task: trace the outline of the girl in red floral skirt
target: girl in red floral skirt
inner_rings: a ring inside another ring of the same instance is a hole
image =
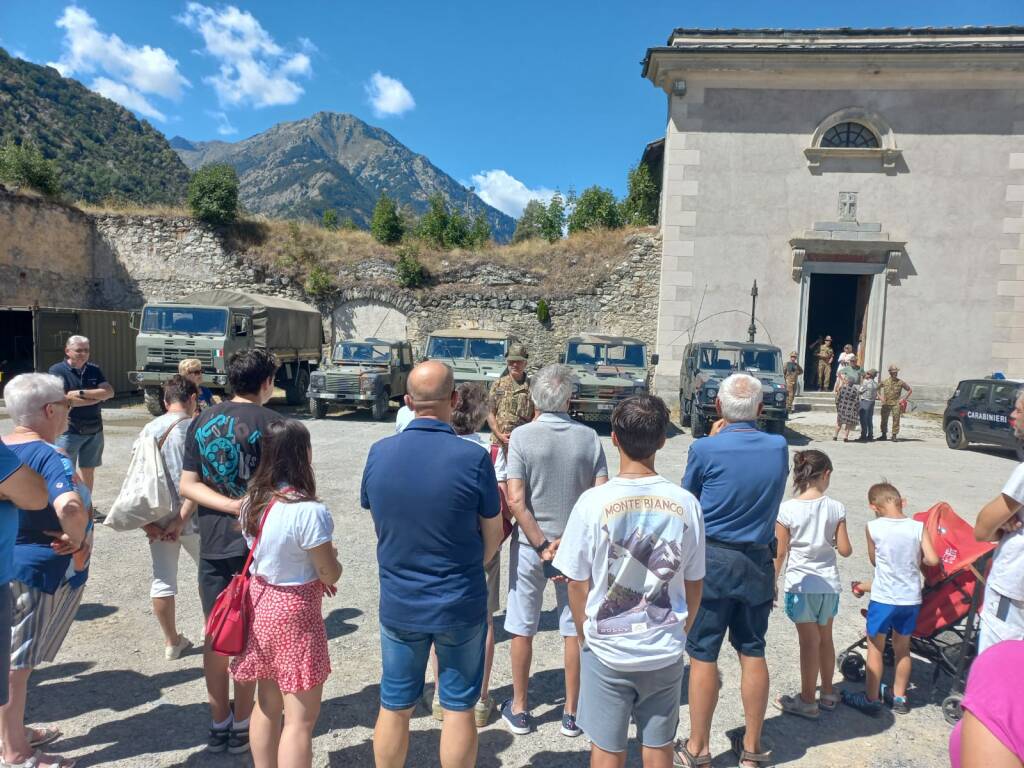
[[[272,423],[263,438],[261,462],[249,485],[249,493],[241,512],[243,531],[250,546],[254,546],[249,597],[253,611],[251,630],[244,653],[232,661],[231,672],[237,681],[258,681],[257,704],[250,725],[250,742],[255,767],[272,766],[287,768],[312,765],[312,732],[320,711],[322,687],[330,672],[326,632],[321,611],[323,594],[333,595],[342,571],[332,539],[334,521],[326,507],[317,500],[309,432],[300,422],[290,419]]]

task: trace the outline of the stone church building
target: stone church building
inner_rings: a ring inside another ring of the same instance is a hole
[[[757,281],[757,340],[798,352],[805,371],[811,372],[809,345],[829,333],[837,346],[853,343],[870,369],[897,363],[920,401],[945,401],[959,379],[1003,371],[1008,377],[1024,378],[1024,27],[854,30],[675,30],[665,46],[648,49],[641,74],[668,96],[665,139],[648,146],[647,159],[661,165],[663,249],[657,342],[659,391],[668,398],[677,388],[684,347],[690,340],[747,339],[752,282]]]

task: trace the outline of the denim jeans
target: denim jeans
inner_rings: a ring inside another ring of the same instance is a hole
[[[874,401],[867,402],[861,401],[859,407],[859,418],[861,430],[861,437],[868,439],[873,438],[873,427]]]
[[[430,647],[434,646],[438,661],[438,688],[440,702],[443,708],[452,711],[465,711],[473,708],[478,701],[482,682],[487,625],[485,621],[473,627],[434,633],[406,631],[381,625],[382,675],[380,690],[381,705],[386,709],[398,711],[412,708],[422,695]]]

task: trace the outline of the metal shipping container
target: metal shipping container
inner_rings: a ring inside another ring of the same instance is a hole
[[[128,380],[127,374],[135,365],[135,339],[138,332],[131,328],[131,312],[105,310],[15,307],[0,307],[0,395],[4,383],[20,373],[33,371],[46,372],[50,366],[63,360],[66,340],[69,336],[78,334],[88,337],[91,343],[91,361],[100,367],[117,394],[136,392],[138,388]]]

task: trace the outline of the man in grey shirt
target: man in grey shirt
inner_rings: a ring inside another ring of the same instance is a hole
[[[608,474],[606,458],[596,431],[571,419],[567,412],[576,377],[565,365],[549,365],[533,376],[530,393],[540,417],[513,430],[509,443],[507,466],[509,507],[520,529],[511,546],[508,601],[504,629],[511,634],[511,659],[514,697],[503,704],[500,711],[508,729],[515,734],[527,734],[533,729],[527,701],[533,637],[537,632],[546,582],[554,579],[560,629],[565,645],[565,701],[561,732],[570,737],[581,735],[575,719],[579,690],[580,668],[579,646],[568,602],[566,581],[550,565],[573,507],[583,491],[607,481]]]

